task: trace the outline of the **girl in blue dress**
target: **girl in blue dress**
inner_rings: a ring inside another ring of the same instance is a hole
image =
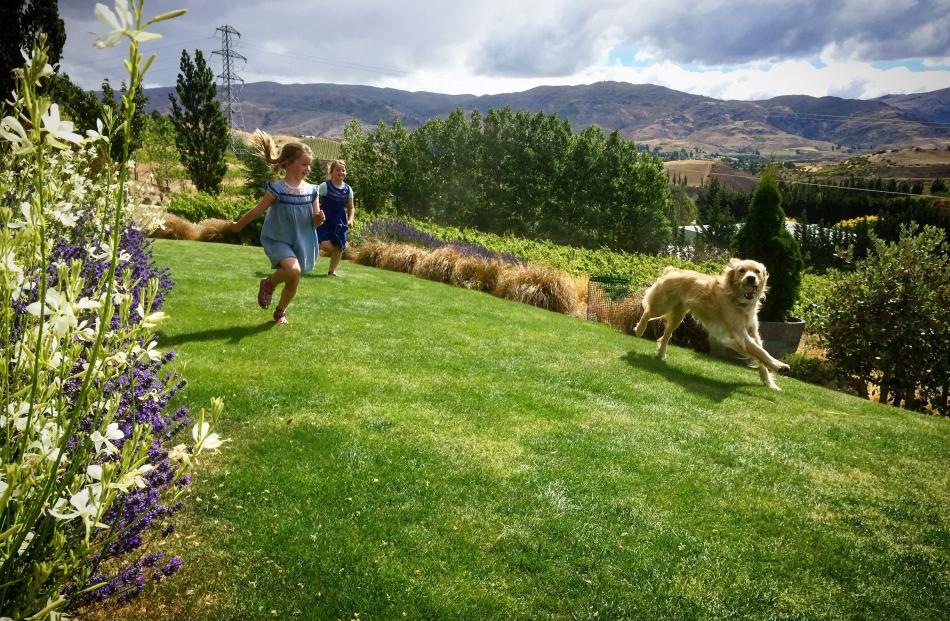
[[[311,170],[312,152],[307,145],[295,141],[285,144],[278,153],[274,140],[263,131],[257,130],[251,138],[252,146],[274,170],[284,169],[284,179],[267,183],[264,195],[256,206],[231,225],[231,231],[235,233],[267,211],[261,234],[261,243],[274,271],[272,275],[264,278],[259,282],[258,303],[262,308],[269,308],[277,285],[284,284],[273,318],[279,324],[287,324],[286,311],[297,290],[301,275],[312,270],[316,261],[318,240],[315,228],[323,223],[325,216],[317,201],[317,187],[304,180]]]
[[[325,219],[317,230],[321,251],[330,257],[328,276],[337,277],[336,268],[346,247],[348,227],[352,226],[355,212],[353,190],[345,181],[347,171],[345,163],[341,160],[332,160],[329,165],[329,180],[318,185],[318,207],[325,213]]]

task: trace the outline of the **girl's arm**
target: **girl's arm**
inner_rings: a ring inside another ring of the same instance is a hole
[[[314,227],[319,227],[325,220],[325,214],[322,210],[319,205],[319,194],[314,200],[312,204],[312,211],[313,223]]]
[[[352,226],[354,218],[355,210],[354,201],[353,197],[352,192],[348,198],[347,209],[347,225]]]
[[[236,233],[240,231],[249,223],[257,218],[266,211],[269,207],[273,205],[276,199],[271,193],[265,193],[257,205],[242,216],[238,221],[234,222],[230,225],[231,232]]]

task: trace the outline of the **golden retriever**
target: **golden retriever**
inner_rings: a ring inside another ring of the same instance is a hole
[[[650,320],[661,318],[665,320],[665,331],[658,341],[658,354],[660,359],[666,359],[667,345],[672,333],[688,312],[705,327],[709,334],[740,354],[752,360],[764,385],[780,391],[769,372],[788,371],[788,365],[774,358],[763,348],[759,332],[757,313],[765,295],[768,274],[764,264],[751,260],[732,259],[721,275],[713,276],[668,266],[658,280],[646,291],[642,302],[643,314],[636,327],[636,334],[642,337]]]

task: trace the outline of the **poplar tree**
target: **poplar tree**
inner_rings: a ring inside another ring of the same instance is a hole
[[[215,195],[219,193],[226,170],[226,154],[230,140],[230,132],[227,120],[220,108],[219,102],[215,99],[216,93],[212,70],[208,67],[201,51],[196,49],[194,63],[185,49],[183,49],[176,87],[178,99],[172,94],[168,94],[172,107],[172,119],[176,132],[176,144],[181,161],[194,185],[200,191]]]

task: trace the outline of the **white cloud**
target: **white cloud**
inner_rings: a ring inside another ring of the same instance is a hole
[[[947,0],[761,0],[755,4],[733,0],[589,0],[583,3],[566,0],[409,0],[397,2],[379,0],[264,2],[145,0],[148,15],[180,7],[190,8],[188,15],[155,27],[165,38],[142,47],[160,55],[146,79],[151,84],[175,85],[181,49],[202,49],[217,74],[221,58],[210,53],[221,46],[214,29],[227,23],[242,33],[235,49],[249,60],[236,68],[246,81],[325,82],[387,86],[408,90],[480,94],[518,91],[545,84],[577,84],[608,80],[658,84],[679,90],[721,98],[747,99],[789,94],[875,96],[890,93],[920,92],[949,87],[950,5]],[[68,39],[61,66],[84,88],[97,88],[105,76],[117,84],[121,79],[121,54],[91,49],[99,25],[93,17],[94,0],[60,0],[60,11],[66,21]],[[933,71],[911,71],[905,67],[875,69],[872,62],[914,60]],[[608,62],[611,49],[636,50],[633,68]],[[816,57],[828,66],[817,68],[809,61]]]

